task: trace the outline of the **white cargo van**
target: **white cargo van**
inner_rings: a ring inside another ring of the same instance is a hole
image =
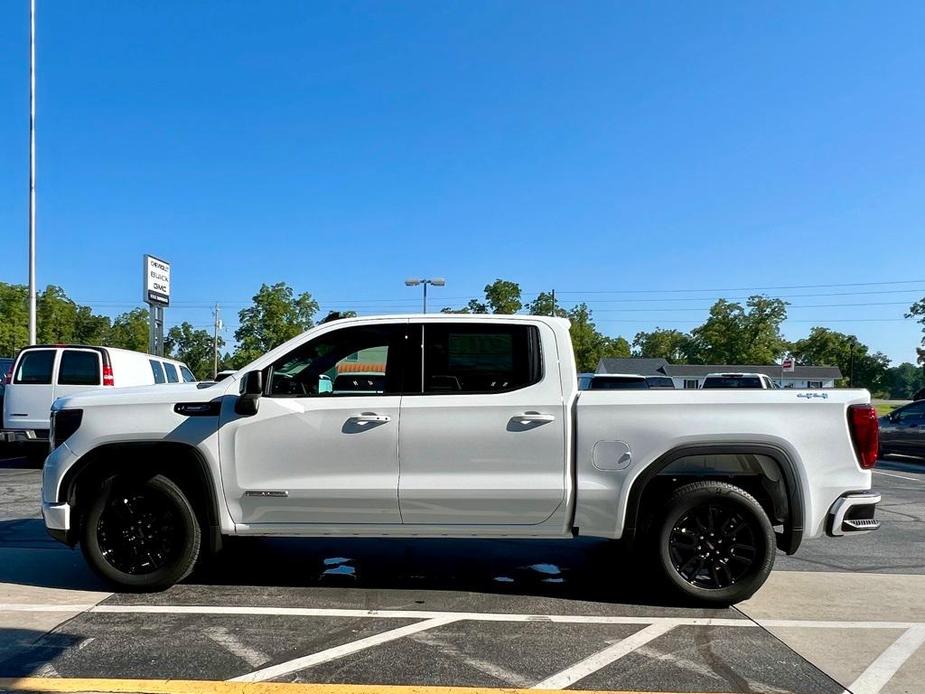
[[[82,391],[120,387],[191,382],[196,380],[189,368],[181,362],[138,352],[116,348],[79,345],[37,345],[25,348],[20,351],[5,378],[6,384],[3,402],[1,441],[47,441],[48,437],[50,408],[55,399]]]

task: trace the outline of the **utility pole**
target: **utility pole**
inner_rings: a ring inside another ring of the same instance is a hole
[[[217,378],[218,366],[218,333],[222,328],[222,322],[220,316],[220,308],[218,303],[216,303],[213,313],[214,320],[213,331],[213,378]]]
[[[556,314],[556,293],[555,289],[552,289],[551,295],[552,303],[551,313],[550,315],[554,317]]]
[[[30,157],[29,182],[29,235],[28,252],[29,266],[28,270],[29,330],[29,345],[37,344],[36,317],[35,242],[36,200],[35,184],[36,174],[35,107],[35,22],[36,0],[30,0],[30,115],[29,119]]]

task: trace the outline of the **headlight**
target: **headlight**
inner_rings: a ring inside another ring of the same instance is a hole
[[[51,420],[49,438],[51,442],[51,449],[54,450],[76,432],[80,426],[83,412],[79,409],[64,409],[51,412]]]

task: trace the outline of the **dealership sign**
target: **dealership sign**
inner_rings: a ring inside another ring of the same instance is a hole
[[[170,296],[170,263],[150,255],[145,255],[143,267],[144,276],[143,281],[143,301],[151,305],[169,306]]]

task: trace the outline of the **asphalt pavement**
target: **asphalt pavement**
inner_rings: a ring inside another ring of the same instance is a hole
[[[769,583],[751,600],[731,609],[707,609],[676,604],[637,579],[640,569],[611,543],[583,541],[340,540],[239,540],[230,542],[218,558],[180,585],[156,594],[115,594],[86,568],[80,555],[47,537],[38,512],[40,471],[10,460],[0,462],[0,688],[114,691],[127,677],[152,682],[193,680],[330,684],[703,692],[922,692],[925,664],[925,463],[894,460],[879,463],[874,483],[884,494],[881,531],[858,538],[807,540],[796,557],[779,556]]]

